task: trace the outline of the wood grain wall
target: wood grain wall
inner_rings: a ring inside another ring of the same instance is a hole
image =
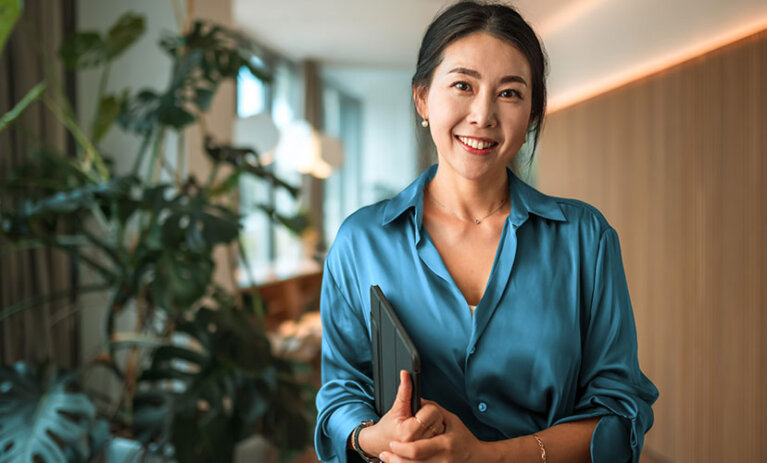
[[[767,54],[767,30],[727,46],[550,115],[542,137],[538,160],[538,188],[549,194],[583,199],[599,208],[619,233],[637,324],[641,367],[661,391],[655,406],[655,425],[646,438],[645,454],[660,462],[767,462],[767,245]]]

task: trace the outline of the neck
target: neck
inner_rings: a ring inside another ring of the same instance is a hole
[[[492,178],[468,179],[454,174],[445,169],[438,169],[435,176],[426,188],[426,194],[431,196],[438,204],[447,209],[455,215],[470,220],[482,217],[498,208],[500,210],[508,208],[508,201],[509,189],[508,178],[505,170]]]

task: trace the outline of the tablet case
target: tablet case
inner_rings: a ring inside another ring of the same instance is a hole
[[[411,411],[414,416],[420,406],[420,358],[417,349],[396,314],[393,308],[377,285],[372,285],[370,291],[372,354],[373,374],[375,393],[375,405],[377,413],[382,416],[390,409],[394,402],[400,382],[399,377],[400,370],[406,370],[410,375],[413,385],[413,392],[411,398]]]

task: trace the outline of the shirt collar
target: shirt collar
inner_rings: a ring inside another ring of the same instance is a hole
[[[507,168],[507,173],[509,180],[511,210],[509,219],[516,229],[528,218],[530,213],[546,219],[557,221],[566,221],[566,217],[554,198],[541,193],[519,179],[511,170]],[[416,230],[420,230],[422,221],[424,188],[434,177],[437,171],[438,165],[434,164],[425,171],[412,183],[387,203],[383,211],[383,225],[387,225],[411,209],[415,212]]]

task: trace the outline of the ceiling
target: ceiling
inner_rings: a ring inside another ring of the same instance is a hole
[[[550,107],[556,109],[720,46],[767,27],[767,0],[518,0],[513,3],[543,39],[550,61]],[[233,0],[233,14],[235,26],[244,30],[268,48],[295,60],[314,59],[328,67],[383,68],[413,71],[422,33],[434,16],[453,0],[291,0],[273,1]]]

